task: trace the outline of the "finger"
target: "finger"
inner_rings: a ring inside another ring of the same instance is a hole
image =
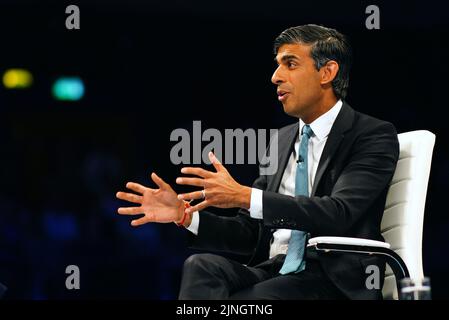
[[[147,188],[142,185],[137,183],[132,182],[128,182],[126,185],[126,189],[127,188],[141,194],[143,194],[146,189]]]
[[[203,199],[203,195],[202,191],[197,191],[188,193],[183,194],[179,194],[178,197],[178,199],[183,200],[190,200],[199,199]]]
[[[168,186],[170,186],[155,173],[153,172],[151,175],[152,180],[157,184],[160,189],[167,189]]]
[[[209,152],[208,157],[209,155],[209,159],[216,170],[217,172],[226,171],[226,170],[219,160],[218,159],[213,152]]]
[[[213,172],[208,171],[201,168],[196,167],[186,167],[181,169],[181,173],[195,175],[205,178],[211,177],[213,174]]]
[[[138,219],[133,220],[131,221],[131,225],[135,227],[151,222],[145,215],[144,217],[142,217]]]
[[[205,186],[205,182],[204,179],[197,178],[179,177],[175,180],[177,184],[186,185],[196,186],[200,187],[204,187]]]
[[[131,215],[142,214],[144,213],[142,207],[121,207],[116,211],[120,214],[125,215]]]
[[[186,209],[186,212],[189,213],[189,214],[194,212],[197,211],[203,210],[212,205],[207,201],[209,200],[204,200],[196,205]]]
[[[141,204],[142,202],[142,196],[137,195],[130,193],[121,192],[117,192],[116,197],[119,199],[128,201],[134,203]]]

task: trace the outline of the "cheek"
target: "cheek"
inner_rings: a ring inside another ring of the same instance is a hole
[[[305,76],[298,79],[297,78],[294,84],[294,92],[297,99],[302,99],[300,100],[306,99],[310,96],[313,96],[317,90],[316,87],[314,79],[309,76]]]
[[[293,88],[296,92],[300,94],[304,94],[306,92],[311,90],[315,90],[317,82],[318,84],[319,82],[316,73],[311,72],[306,70],[300,70],[302,71],[298,71],[295,75],[290,78],[292,85],[293,83]]]
[[[320,82],[319,78],[316,73],[311,73],[306,77],[304,78],[304,82],[302,87],[305,92],[303,92],[309,96],[315,96],[320,90],[321,89]]]

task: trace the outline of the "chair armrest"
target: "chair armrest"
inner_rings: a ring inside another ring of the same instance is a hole
[[[317,237],[309,239],[307,246],[307,251],[311,250],[321,252],[324,254],[335,252],[342,253],[348,253],[366,255],[373,255],[383,257],[390,266],[396,278],[398,289],[400,279],[410,276],[406,264],[396,252],[390,249],[390,244],[384,242],[360,238],[338,237]]]
[[[328,237],[315,237],[308,240],[308,246],[313,246],[319,244],[331,244],[342,245],[361,246],[376,247],[381,248],[385,248],[390,249],[390,244],[385,242],[372,240],[368,239],[359,238],[341,237]]]

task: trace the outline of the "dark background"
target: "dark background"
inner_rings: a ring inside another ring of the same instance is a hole
[[[30,89],[17,91],[0,88],[0,281],[10,287],[6,299],[127,298],[176,299],[184,259],[193,252],[186,248],[186,232],[173,224],[163,225],[149,224],[139,228],[130,227],[128,218],[115,214],[121,203],[114,197],[127,181],[136,181],[149,186],[149,175],[153,170],[173,185],[181,167],[170,163],[170,133],[177,128],[192,129],[192,120],[201,120],[203,128],[277,128],[295,121],[284,114],[270,79],[274,67],[272,45],[274,38],[287,27],[308,23],[315,23],[335,28],[348,35],[354,49],[355,58],[347,101],[357,110],[394,123],[398,132],[425,129],[437,134],[427,199],[423,241],[424,273],[431,278],[434,299],[449,299],[448,254],[449,213],[447,199],[449,187],[448,54],[448,5],[440,1],[255,1],[161,1],[4,1],[0,1],[0,73],[11,67],[24,67],[34,74],[34,84]],[[50,88],[54,80],[61,75],[76,75],[84,79],[86,95],[80,102],[61,102],[53,99]],[[81,290],[69,291],[65,288],[65,267],[71,264],[79,265],[81,272]],[[257,173],[257,166],[234,165],[227,167],[240,183],[251,184]],[[381,30],[365,29],[365,9],[370,3],[380,6]],[[81,12],[81,30],[67,30],[65,9],[68,4],[78,4]]]

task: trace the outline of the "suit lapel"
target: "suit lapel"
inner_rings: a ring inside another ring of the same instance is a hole
[[[267,190],[277,192],[282,178],[287,164],[294,147],[295,140],[299,132],[299,122],[291,126],[287,132],[286,136],[283,140],[278,142],[279,144],[279,148],[278,153],[279,151],[278,168],[277,173],[270,179],[268,183]]]
[[[354,110],[344,101],[342,107],[334,123],[330,132],[321,156],[317,170],[314,183],[312,189],[311,196],[314,196],[317,188],[331,160],[339,146],[344,136],[344,133],[352,127],[354,116]]]
[[[314,185],[313,184],[311,195],[314,195],[322,177],[341,142],[344,136],[344,133],[352,127],[354,116],[354,110],[344,101],[342,107],[335,121],[329,134],[328,139],[321,155],[315,178]],[[272,179],[269,179],[267,190],[277,192],[287,164],[290,156],[293,150],[295,140],[299,132],[299,124],[297,123],[291,126],[283,139],[279,143],[279,164],[277,172]]]

